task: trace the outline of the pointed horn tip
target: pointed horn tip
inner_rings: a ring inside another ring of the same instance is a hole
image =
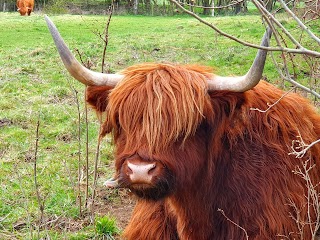
[[[54,26],[54,24],[50,18],[46,15],[44,15],[45,20],[48,26],[51,27],[49,26]]]
[[[244,92],[251,89],[258,84],[261,79],[266,59],[267,50],[259,49],[252,65],[249,70],[245,75],[237,77],[224,77],[216,75],[215,77],[211,79],[213,82],[208,81],[208,87],[209,91],[212,90],[226,90],[236,92]],[[265,47],[269,47],[271,35],[272,35],[272,29],[268,26],[262,38],[260,46]]]
[[[118,179],[114,179],[112,178],[108,180],[103,183],[103,185],[107,187],[108,188],[115,188],[119,186]]]
[[[267,27],[267,28],[264,35],[262,40],[261,42],[261,46],[269,47],[271,37],[273,32],[271,28],[269,27]]]
[[[57,28],[51,19],[46,15],[44,15],[49,31],[53,39],[58,51],[61,58],[65,66],[71,75],[76,79],[82,83],[89,86],[104,85],[112,87],[115,87],[117,83],[123,79],[123,75],[117,74],[109,74],[94,72],[81,65],[71,52],[65,43],[60,34]]]

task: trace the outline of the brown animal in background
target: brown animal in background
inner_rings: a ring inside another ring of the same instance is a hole
[[[31,12],[33,11],[34,5],[34,0],[17,0],[16,7],[17,5],[17,11],[19,12],[21,16],[25,16],[26,15],[30,16]]]
[[[223,240],[227,239],[242,240],[248,236],[250,240],[291,239],[312,239],[312,232],[317,222],[316,213],[310,200],[305,180],[293,171],[305,164],[312,167],[308,173],[310,179],[315,186],[315,190],[319,193],[320,170],[320,144],[314,145],[302,159],[288,154],[291,150],[291,144],[299,135],[308,144],[320,138],[320,116],[307,100],[294,93],[290,93],[264,114],[251,108],[265,109],[268,103],[272,103],[280,99],[284,92],[261,80],[267,51],[259,50],[253,65],[246,75],[241,77],[221,77],[214,74],[206,67],[162,63],[158,64],[143,64],[130,67],[119,74],[107,74],[92,72],[81,65],[70,52],[52,22],[46,17],[48,25],[62,59],[67,69],[76,79],[89,86],[87,92],[87,101],[97,112],[106,114],[101,137],[112,131],[115,144],[115,160],[116,173],[113,180],[107,181],[106,185],[129,188],[138,198],[131,220],[124,233],[124,239],[160,239]],[[262,46],[268,46],[271,33],[267,31],[262,42]],[[300,229],[298,223],[306,225]]]

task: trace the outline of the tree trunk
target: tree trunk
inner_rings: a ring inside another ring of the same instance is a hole
[[[138,0],[134,0],[134,4],[133,7],[135,16],[136,15],[138,14],[138,2],[139,4]]]
[[[215,14],[214,10],[215,12],[214,6],[215,8],[214,0],[212,0],[211,5],[212,9],[211,10],[211,15],[213,18]]]
[[[194,12],[194,6],[195,0],[190,0],[190,11],[193,12]]]
[[[234,13],[237,14],[240,12],[241,12],[241,3],[239,3],[235,5],[235,9]]]
[[[145,6],[146,14],[151,14],[151,1],[149,0],[145,0]]]
[[[203,0],[203,8],[204,6],[203,10],[203,14],[205,15],[209,15],[210,11],[210,9],[206,8],[210,6],[209,1],[210,0]]]
[[[218,0],[218,7],[221,7],[222,5],[222,0]],[[221,12],[221,8],[218,8],[218,14],[222,13]]]
[[[273,0],[265,0],[264,3],[264,4],[268,11],[271,11],[273,7]]]

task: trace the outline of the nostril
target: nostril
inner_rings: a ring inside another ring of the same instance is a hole
[[[156,164],[152,164],[152,165],[149,170],[148,173],[148,174],[152,174],[155,170],[156,168]]]
[[[126,175],[129,175],[133,173],[133,171],[128,164],[127,164],[125,168],[125,171]]]

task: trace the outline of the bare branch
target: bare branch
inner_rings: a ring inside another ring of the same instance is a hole
[[[230,222],[239,228],[243,231],[246,237],[246,240],[249,240],[249,237],[246,230],[238,224],[233,221],[225,215],[224,210],[223,210],[219,208],[218,211],[219,212]]]
[[[102,70],[100,71],[104,72],[104,67],[106,52],[108,44],[109,36],[109,27],[111,20],[111,19],[113,12],[113,5],[111,5],[111,7],[109,9],[109,15],[106,26],[104,32],[104,37],[101,39],[104,41],[104,45],[102,59]]]
[[[273,104],[267,103],[268,108],[266,110],[262,110],[257,108],[250,108],[250,110],[257,111],[263,113],[267,112],[268,111],[277,104],[286,96],[291,92],[296,89],[295,88],[296,87],[292,88],[292,89],[288,91],[284,94],[275,102]]]
[[[320,98],[320,94],[309,88],[308,88],[301,84],[295,81],[290,77],[288,77],[284,76],[281,72],[279,72],[282,78],[291,83],[297,87],[301,88],[302,89],[307,92],[312,94],[318,98]]]
[[[300,44],[287,30],[265,7],[257,0],[252,0],[252,1],[262,14],[264,17],[265,15],[265,19],[269,19],[268,18],[280,28],[299,49],[301,49],[303,48]],[[279,45],[279,42],[278,43]]]
[[[79,210],[79,216],[83,215],[82,214],[82,206],[81,187],[81,120],[80,105],[78,97],[78,91],[71,85],[72,88],[75,95],[75,99],[77,107],[78,117],[78,192]]]
[[[316,239],[317,233],[318,228],[319,230],[320,222],[319,224],[320,216],[320,202],[318,189],[319,185],[319,182],[313,183],[310,175],[312,170],[313,172],[316,165],[313,163],[310,158],[303,162],[301,166],[296,166],[293,173],[302,178],[305,182],[307,192],[305,196],[304,196],[306,200],[306,204],[298,207],[292,199],[289,199],[289,205],[295,209],[295,217],[291,212],[291,216],[295,221],[299,230],[300,235],[300,239],[304,239],[303,233],[305,227],[309,227],[309,229],[312,235],[312,239]],[[300,212],[307,212],[307,216],[303,219]],[[312,215],[316,216],[316,220],[311,220],[313,219]]]
[[[313,34],[309,29],[308,27],[304,25],[296,15],[287,7],[286,3],[282,0],[278,0],[286,11],[287,12],[291,15],[303,30],[307,32],[310,36],[312,38],[320,44],[320,39]]]
[[[37,176],[37,160],[38,154],[39,138],[40,120],[40,114],[39,114],[37,122],[36,131],[36,137],[34,155],[34,181],[37,199],[39,207],[40,215],[39,219],[38,232],[38,238],[39,236],[40,230],[40,226],[43,220],[44,212],[44,203],[40,195],[40,193]]]
[[[86,182],[85,199],[85,206],[87,209],[88,204],[89,190],[89,136],[88,119],[88,109],[85,98],[84,100],[85,110],[85,117],[86,135]],[[86,96],[87,86],[85,88],[84,96]]]
[[[311,147],[318,143],[320,143],[320,139],[319,139],[315,141],[310,144],[306,144],[302,138],[301,134],[298,134],[300,135],[296,137],[298,138],[297,140],[293,140],[292,142],[291,149],[293,151],[288,154],[291,155],[295,155],[296,158],[302,158]]]
[[[100,150],[101,140],[102,140],[101,137],[100,133],[102,130],[102,126],[100,123],[100,128],[98,140],[96,150],[95,157],[94,174],[93,190],[91,201],[91,216],[93,221],[94,219],[94,203],[96,191],[97,182],[98,174],[98,166]]]
[[[202,23],[208,26],[220,34],[241,44],[245,46],[251,47],[253,48],[266,50],[271,51],[278,51],[290,53],[304,54],[316,57],[320,57],[320,52],[313,51],[305,48],[300,47],[302,48],[295,49],[284,47],[265,47],[255,44],[249,43],[233,36],[224,32],[215,26],[213,24],[206,21],[193,12],[186,9],[177,1],[175,0],[169,0],[173,3],[184,12],[192,16]]]

